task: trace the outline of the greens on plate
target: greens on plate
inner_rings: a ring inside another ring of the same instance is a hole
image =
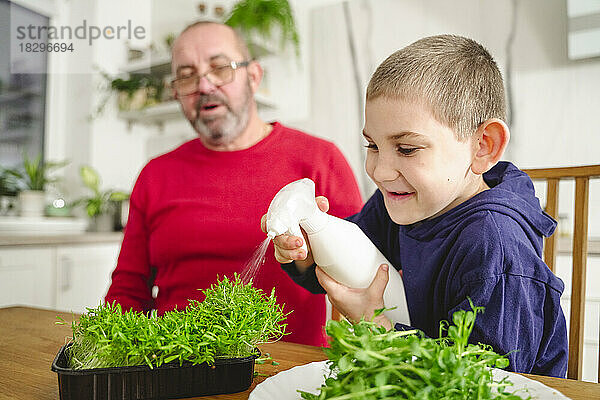
[[[459,310],[452,315],[452,325],[445,321],[440,322],[440,337],[436,339],[426,337],[419,331],[389,331],[373,322],[362,320],[355,324],[345,321],[329,321],[326,330],[331,339],[331,347],[324,350],[329,358],[329,370],[324,383],[317,394],[299,391],[303,399],[315,400],[380,399],[384,398],[407,399],[505,399],[510,400],[523,398],[504,390],[513,384],[506,378],[494,382],[491,368],[506,368],[509,362],[507,358],[494,352],[491,346],[480,344],[475,345],[467,342],[473,328],[477,313],[483,311],[483,307],[475,307],[471,303],[472,311]]]

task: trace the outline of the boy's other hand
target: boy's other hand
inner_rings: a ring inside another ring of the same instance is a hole
[[[310,245],[307,239],[306,233],[302,230],[303,236],[302,238],[288,234],[284,234],[277,236],[273,239],[276,260],[283,264],[295,261],[296,266],[300,272],[303,272],[315,262],[310,252]],[[318,196],[315,200],[320,210],[326,213],[329,209],[329,203],[327,198],[323,196]],[[266,233],[266,214],[261,217],[261,230]],[[303,249],[300,248],[305,241],[307,243],[308,253]]]
[[[389,268],[386,264],[382,264],[379,268],[374,279],[368,288],[350,288],[340,283],[332,278],[319,267],[316,268],[316,275],[321,285],[326,291],[330,301],[335,308],[352,322],[357,322],[363,317],[367,320],[372,320],[375,310],[384,308],[383,294],[387,285],[389,278]],[[374,318],[374,322],[388,329],[392,328],[391,321],[382,314]]]

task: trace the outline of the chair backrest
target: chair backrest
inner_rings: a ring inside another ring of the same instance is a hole
[[[589,182],[593,178],[600,178],[600,165],[592,165],[588,166],[538,169],[523,169],[533,180],[546,180],[547,184],[546,205],[545,211],[555,219],[557,219],[558,209],[558,202],[559,180],[575,180],[575,194],[574,217],[572,253],[573,258],[572,269],[572,280],[569,335],[569,356],[567,378],[581,380],[582,376],[585,304],[586,270],[588,235]],[[556,249],[556,234],[544,240],[544,260],[550,269],[555,273]],[[600,382],[600,353],[599,355],[598,378]]]

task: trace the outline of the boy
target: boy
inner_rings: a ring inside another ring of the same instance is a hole
[[[367,142],[366,172],[379,188],[359,213],[348,218],[362,229],[395,267],[389,273],[402,273],[412,325],[432,337],[437,337],[439,320],[450,320],[454,310],[469,309],[468,297],[476,306],[485,306],[485,312],[479,315],[470,341],[491,344],[497,352],[508,355],[511,371],[565,377],[567,364],[567,340],[565,320],[559,300],[565,285],[546,267],[541,258],[543,236],[551,235],[557,223],[542,211],[528,176],[508,162],[499,162],[509,140],[509,130],[505,122],[505,98],[502,77],[494,60],[482,46],[470,39],[448,34],[422,39],[391,55],[377,68],[367,88],[364,135]],[[384,306],[382,295],[388,278],[388,266],[382,265],[370,287],[363,289],[346,288],[313,265],[312,256],[298,248],[303,239],[283,234],[274,240],[276,257],[294,280],[312,292],[326,291],[333,305],[350,320],[371,319],[375,310]],[[392,323],[381,314],[376,321],[390,329]],[[317,203],[324,212],[328,209],[327,200],[320,198]]]

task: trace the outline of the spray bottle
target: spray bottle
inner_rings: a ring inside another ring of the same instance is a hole
[[[319,210],[315,200],[315,185],[312,180],[305,178],[284,186],[273,199],[268,209],[266,225],[267,235],[272,239],[276,236],[286,233],[296,236],[303,237],[300,227],[306,232],[315,263],[334,279],[348,287],[357,288],[367,288],[374,278],[380,265],[385,263],[390,266],[389,273],[389,280],[384,293],[384,303],[386,308],[397,307],[384,313],[394,323],[410,324],[409,316],[402,279],[400,275],[383,255],[356,224],[333,216]],[[306,243],[301,246],[306,251]]]

